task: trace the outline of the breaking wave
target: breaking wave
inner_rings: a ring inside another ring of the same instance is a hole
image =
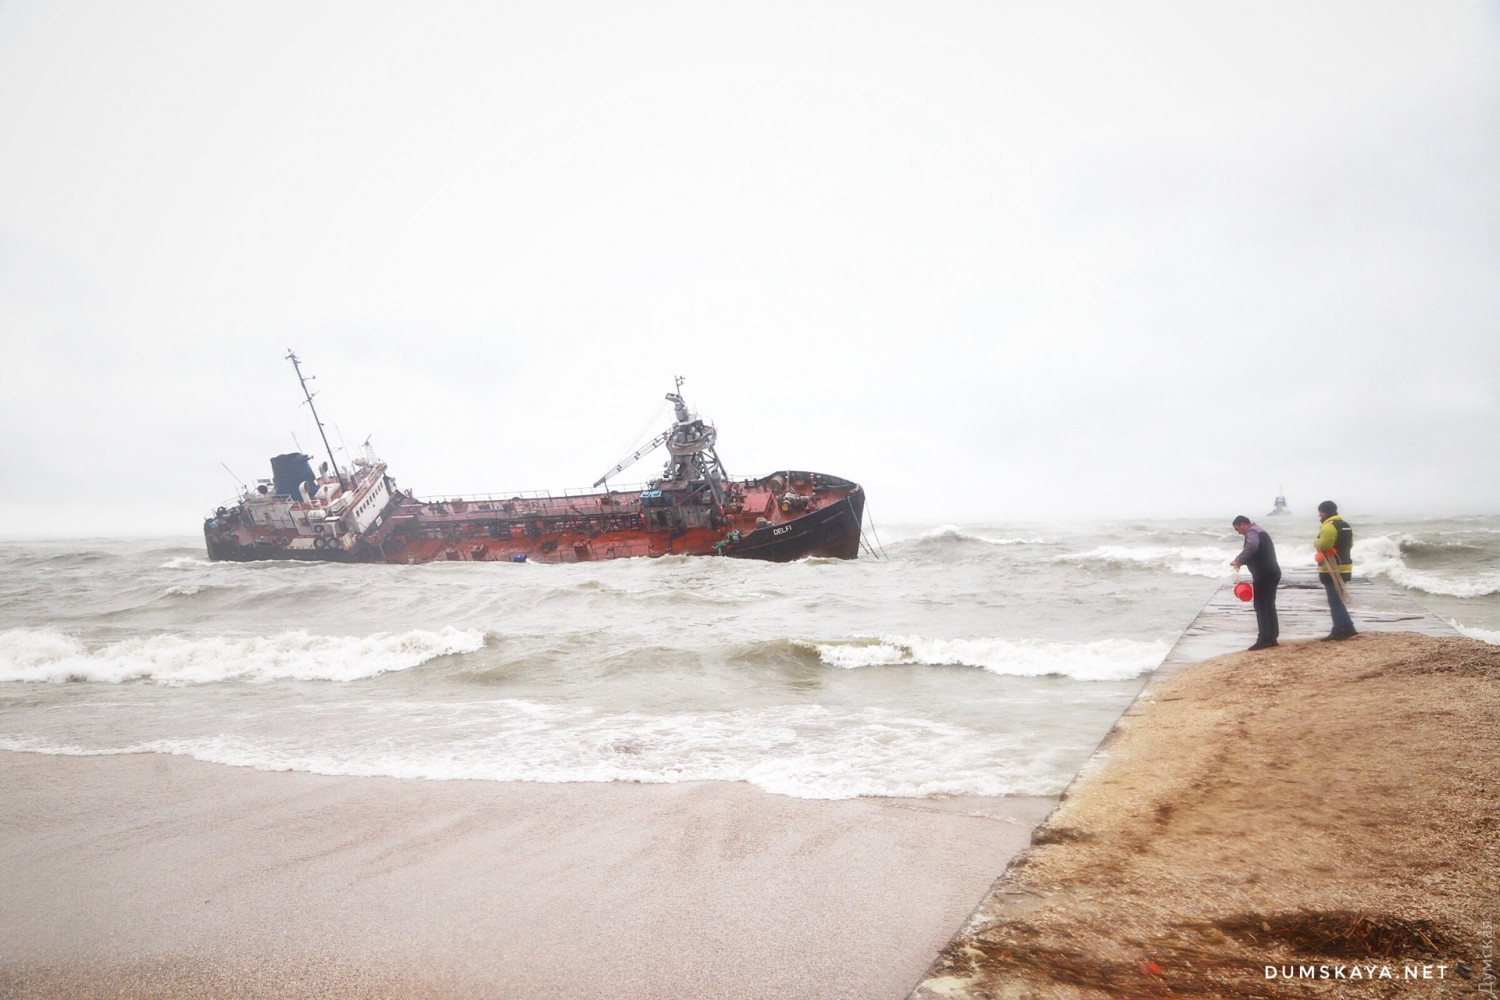
[[[1438,543],[1404,534],[1381,536],[1362,540],[1357,537],[1354,552],[1356,573],[1372,576],[1380,576],[1400,586],[1434,595],[1471,599],[1500,594],[1500,569],[1484,568],[1483,563],[1494,563],[1494,551],[1461,543]],[[1412,560],[1429,562],[1433,568],[1421,568],[1411,565]]]
[[[14,629],[0,633],[0,681],[51,682],[86,681],[108,683],[151,681],[172,685],[206,684],[228,681],[264,682],[277,680],[352,681],[416,667],[439,656],[477,651],[486,643],[483,631],[447,628],[435,632],[423,630],[355,637],[317,636],[298,630],[270,636],[184,636],[168,634],[128,639],[91,648],[75,638],[50,629]]]
[[[364,728],[318,724],[318,708],[309,708],[303,730],[294,737],[268,733],[217,733],[87,747],[73,740],[0,735],[0,750],[58,755],[172,754],[224,765],[336,775],[452,780],[676,783],[692,781],[745,781],[774,794],[816,799],[843,799],[863,796],[1004,795],[1056,795],[1080,761],[1060,762],[1045,740],[994,733],[875,708],[833,708],[811,705],[653,715],[604,712],[588,707],[548,705],[519,699],[499,699],[481,704],[453,705],[426,701],[369,708]]]
[[[1238,550],[1238,546],[1133,546],[1109,545],[1095,548],[1086,552],[1065,554],[1055,557],[1058,562],[1083,564],[1100,563],[1121,567],[1162,571],[1181,575],[1222,578],[1229,573],[1228,564]]]
[[[1447,619],[1448,623],[1461,634],[1468,637],[1480,640],[1488,644],[1500,645],[1500,630],[1488,629],[1466,626],[1453,619]]]
[[[979,527],[945,524],[912,536],[888,538],[885,543],[889,549],[918,556],[947,556],[967,549],[977,553],[988,549],[1022,545],[1046,544],[1040,537],[1020,537],[991,532]]]
[[[897,665],[962,666],[980,668],[995,674],[1020,677],[1061,676],[1084,681],[1116,681],[1132,679],[1156,668],[1170,649],[1170,643],[1113,639],[1085,643],[989,638],[950,639],[918,636],[890,636],[832,643],[807,643],[827,665],[849,669]]]

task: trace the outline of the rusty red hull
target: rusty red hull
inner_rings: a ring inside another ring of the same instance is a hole
[[[395,491],[377,523],[354,538],[309,537],[307,527],[258,522],[239,508],[221,511],[204,525],[209,558],[240,561],[272,559],[342,562],[425,563],[435,561],[536,561],[554,563],[671,555],[702,555],[787,561],[810,557],[854,558],[858,555],[865,497],[859,484],[827,474],[788,470],[764,478],[727,483],[727,503],[716,503],[702,490],[611,491],[578,495],[421,501]]]

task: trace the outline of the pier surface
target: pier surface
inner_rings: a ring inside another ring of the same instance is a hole
[[[1184,665],[1246,650],[1256,640],[1256,620],[1252,604],[1234,597],[1232,585],[1227,584],[1216,591],[1169,652],[1151,682],[1159,682]],[[1349,583],[1350,599],[1348,607],[1357,630],[1363,633],[1388,632],[1414,632],[1434,636],[1458,636],[1452,625],[1416,604],[1409,596],[1393,587],[1357,577]],[[1281,642],[1317,638],[1327,635],[1332,625],[1325,590],[1314,571],[1284,575],[1277,597]]]

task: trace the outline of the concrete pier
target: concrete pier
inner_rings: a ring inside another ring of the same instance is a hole
[[[1235,597],[1232,583],[1226,583],[1212,595],[1072,782],[1062,797],[1064,803],[1089,773],[1106,760],[1122,732],[1151,711],[1157,687],[1184,668],[1230,654],[1245,652],[1256,639],[1256,619],[1252,605]],[[1035,905],[1035,894],[1017,893],[1006,879],[1021,852],[998,859],[1004,869],[955,937],[909,996],[909,1000],[967,1000],[977,996],[1012,995],[1005,988],[1020,989],[1016,983],[1003,984],[954,974],[951,955],[955,950],[974,954],[974,936]],[[1408,595],[1388,585],[1357,579],[1350,582],[1348,607],[1358,633],[1418,633],[1429,636],[1459,638],[1456,627],[1417,605]],[[1331,619],[1325,590],[1314,571],[1286,575],[1277,593],[1280,647],[1250,654],[1251,658],[1283,659],[1288,646],[1344,646],[1335,642],[1319,642],[1330,631]],[[1047,826],[1045,818],[1037,829]]]
[[[1232,584],[1225,584],[1212,596],[1171,649],[1147,687],[1185,665],[1248,649],[1256,638],[1256,621],[1252,605],[1235,597]],[[1437,636],[1457,636],[1454,626],[1417,605],[1410,597],[1392,586],[1355,577],[1349,584],[1349,610],[1358,632],[1415,632]],[[1281,642],[1320,638],[1330,633],[1331,621],[1325,590],[1314,571],[1284,575],[1276,596]]]

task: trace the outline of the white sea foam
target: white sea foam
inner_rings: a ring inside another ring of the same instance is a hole
[[[1500,645],[1500,630],[1488,629],[1466,626],[1452,619],[1448,619],[1448,623],[1463,635],[1480,640],[1489,644]]]
[[[87,756],[118,755],[139,752],[131,749],[105,748],[86,748],[72,743],[60,743],[33,736],[17,736],[0,734],[0,751],[30,753],[58,756]]]
[[[350,681],[414,667],[440,656],[475,651],[484,645],[484,632],[447,627],[438,631],[416,630],[356,637],[316,636],[300,630],[269,636],[185,636],[170,634],[133,638],[90,648],[76,638],[48,629],[13,629],[0,633],[0,681],[60,682],[87,681],[110,683],[145,680],[169,684],[203,684],[234,680],[246,681],[301,680]]]
[[[920,636],[886,636],[838,643],[804,643],[818,652],[821,661],[833,667],[852,668],[898,665],[967,666],[981,668],[995,674],[1022,677],[1057,675],[1085,681],[1114,681],[1130,679],[1156,668],[1171,647],[1167,642],[1111,639],[1086,643],[992,638],[943,638]]]
[[[277,731],[147,739],[89,749],[72,742],[0,735],[0,750],[63,755],[163,753],[234,766],[340,775],[446,780],[668,783],[711,780],[748,782],[775,794],[818,799],[888,796],[1056,794],[1079,761],[1060,764],[1042,740],[1026,745],[1017,738],[875,709],[834,709],[813,705],[648,716],[637,713],[603,713],[505,700],[479,705],[413,704],[371,713],[364,728],[307,724],[294,736]]]
[[[1114,563],[1160,570],[1181,575],[1222,578],[1231,572],[1227,565],[1239,550],[1237,546],[1212,547],[1208,546],[1145,546],[1105,545],[1084,552],[1064,554],[1056,557],[1056,561],[1066,563]]]

